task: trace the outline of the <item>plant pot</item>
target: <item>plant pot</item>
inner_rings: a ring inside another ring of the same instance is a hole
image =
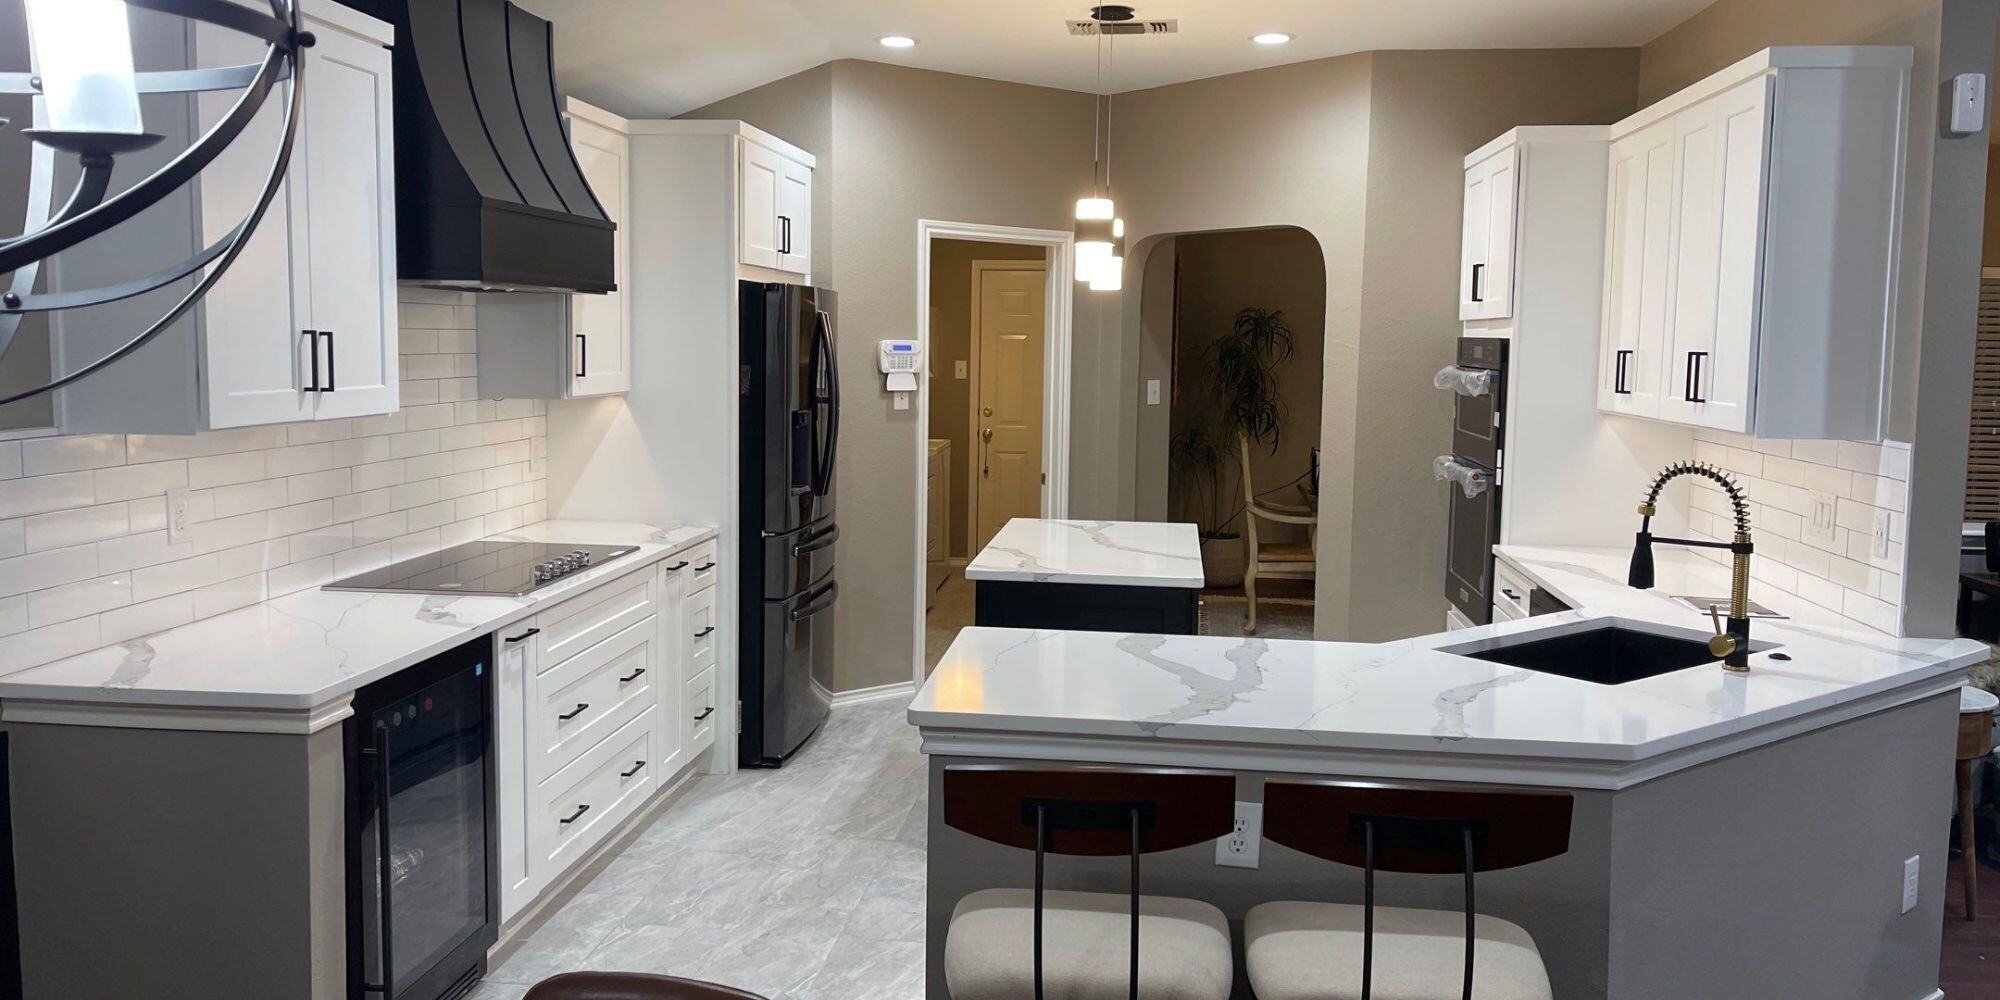
[[[1210,588],[1225,588],[1241,586],[1246,568],[1246,554],[1242,537],[1236,534],[1224,534],[1202,539],[1201,552],[1204,571],[1205,585]]]

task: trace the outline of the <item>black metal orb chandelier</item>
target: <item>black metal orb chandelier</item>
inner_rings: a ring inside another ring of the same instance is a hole
[[[19,235],[0,239],[0,357],[5,354],[26,315],[91,307],[143,295],[207,270],[169,310],[121,346],[67,374],[0,399],[0,406],[52,391],[95,373],[143,346],[184,315],[213,287],[239,254],[282,185],[290,158],[304,85],[300,54],[314,39],[299,28],[298,0],[269,0],[269,13],[225,0],[25,0],[33,71],[0,74],[0,93],[35,97],[37,127],[19,130],[32,144],[25,223]],[[292,82],[281,134],[268,176],[252,209],[231,231],[181,263],[102,288],[35,293],[42,263],[63,251],[111,231],[195,178],[246,130],[275,86],[288,77]],[[136,73],[127,18],[131,7],[200,21],[251,36],[267,45],[262,61],[236,66]],[[115,157],[153,146],[163,137],[143,131],[138,95],[238,90],[242,91],[227,113],[199,139],[157,171],[107,199]],[[55,180],[58,155],[78,158],[76,185],[58,205]]]

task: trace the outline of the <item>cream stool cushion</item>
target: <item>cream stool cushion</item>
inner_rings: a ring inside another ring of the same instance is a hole
[[[1021,1000],[1033,997],[1033,892],[1028,889],[986,889],[964,896],[953,910],[945,947],[945,974],[951,1000]],[[1044,983],[1046,1000],[1128,1000],[1130,901],[1126,895],[1051,890],[1044,893]],[[1233,975],[1231,936],[1225,915],[1211,904],[1182,898],[1142,896],[1140,900],[1140,991],[1145,1000],[1229,1000]]]
[[[1305,902],[1273,902],[1255,906],[1245,917],[1246,963],[1248,976],[1258,1000],[1352,1000],[1359,997],[1362,967],[1364,908],[1357,905]],[[1376,906],[1372,1000],[1459,1000],[1462,994],[1464,961],[1464,913]],[[1517,924],[1482,914],[1475,917],[1474,995],[1481,1000],[1552,1000],[1549,978],[1532,937]]]

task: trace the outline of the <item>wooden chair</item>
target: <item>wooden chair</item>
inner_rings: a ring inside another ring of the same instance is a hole
[[[1235,968],[1227,919],[1217,907],[1197,900],[1140,895],[1140,856],[1212,841],[1233,827],[1235,777],[1231,773],[1183,769],[998,765],[947,765],[942,776],[942,814],[946,825],[988,841],[1034,852],[1034,889],[982,889],[960,899],[951,916],[944,951],[946,983],[952,1000],[1042,1000],[1045,991],[1066,1000],[1209,1000],[1228,1000]],[[1044,885],[1044,862],[1047,854],[1130,858],[1130,881],[1126,894],[1049,890]]]
[[[675,977],[627,972],[573,972],[555,976],[530,988],[522,1000],[765,1000],[760,996],[725,986]]]
[[[1957,792],[1957,816],[1960,832],[1965,920],[1977,920],[1977,876],[1979,864],[1976,841],[1974,809],[1976,796],[1973,780],[1974,763],[1992,752],[1995,714],[2000,702],[1992,693],[1968,685],[1960,689],[1960,713],[1958,717],[1955,776]]]
[[[1259,576],[1274,578],[1312,579],[1316,571],[1316,510],[1308,507],[1275,503],[1258,497],[1251,474],[1251,443],[1246,433],[1238,431],[1240,478],[1244,495],[1244,536],[1246,548],[1246,567],[1244,581],[1247,604],[1244,633],[1255,633],[1257,614],[1256,582]],[[1307,543],[1259,542],[1258,519],[1307,526]]]
[[[1316,857],[1364,869],[1363,903],[1273,902],[1253,907],[1245,917],[1246,967],[1258,1000],[1370,1000],[1375,993],[1401,1000],[1446,1000],[1473,997],[1475,979],[1480,1000],[1551,1000],[1549,978],[1531,935],[1515,923],[1475,913],[1474,873],[1517,867],[1567,852],[1573,800],[1567,793],[1437,788],[1333,781],[1271,780],[1264,787],[1265,838]],[[1377,869],[1406,873],[1463,874],[1463,913],[1376,906],[1374,884]]]

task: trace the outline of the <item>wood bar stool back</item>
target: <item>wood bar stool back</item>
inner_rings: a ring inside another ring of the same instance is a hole
[[[1149,1000],[1226,1000],[1234,974],[1226,917],[1209,903],[1140,894],[1141,856],[1212,841],[1234,828],[1235,776],[1227,772],[1186,769],[1095,766],[947,765],[942,776],[942,812],[945,825],[987,841],[1033,852],[1033,890],[989,889],[967,895],[955,908],[946,944],[946,978],[953,1000],[1021,1000],[1027,994],[1043,1000],[1047,975],[1058,976],[1057,996],[1078,1000],[1138,999],[1143,981]],[[1129,858],[1129,882],[1125,895],[1048,890],[1044,881],[1047,855]],[[1126,968],[1114,971],[1101,959],[1116,946],[1117,911],[1124,909]],[[1147,943],[1145,970],[1141,968],[1141,943]]]
[[[1977,875],[1979,863],[1976,842],[1974,809],[1976,796],[1973,783],[1974,763],[1992,752],[1995,710],[2000,707],[2000,701],[1990,692],[1968,685],[1961,688],[1956,747],[1955,780],[1957,792],[1957,817],[1960,828],[1965,920],[1977,920]]]
[[[1562,855],[1568,851],[1573,799],[1566,792],[1497,791],[1335,781],[1271,780],[1264,787],[1265,838],[1312,856],[1364,870],[1363,903],[1359,910],[1359,993],[1349,995],[1340,984],[1304,981],[1312,976],[1295,947],[1347,948],[1353,936],[1341,931],[1356,908],[1344,904],[1272,903],[1253,908],[1246,918],[1246,951],[1253,988],[1263,1000],[1303,997],[1348,997],[1371,1000],[1377,982],[1374,967],[1377,933],[1375,872],[1463,875],[1463,949],[1458,995],[1472,998],[1476,968],[1492,968],[1506,980],[1480,992],[1482,999],[1546,997],[1549,986],[1531,937],[1512,923],[1476,914],[1475,874],[1525,865]],[[1445,912],[1396,909],[1398,939],[1438,941],[1454,916]],[[1413,980],[1422,980],[1414,995],[1448,997],[1444,969],[1397,970],[1399,997]],[[1482,941],[1500,945],[1495,955],[1481,957],[1477,947]],[[1331,965],[1345,971],[1349,955]]]
[[[757,995],[722,985],[668,976],[623,972],[593,972],[583,971],[558,975],[531,987],[522,1000],[765,1000]]]

